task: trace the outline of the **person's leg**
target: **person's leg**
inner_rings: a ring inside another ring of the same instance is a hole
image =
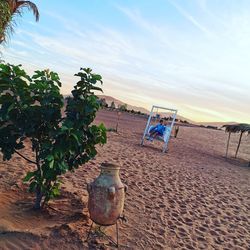
[[[150,134],[150,138],[151,137],[156,133],[158,132],[154,129],[152,130],[151,130],[149,134]]]
[[[157,131],[153,131],[149,134],[151,135],[149,136],[148,140],[153,141],[153,140],[157,135],[158,132]]]
[[[151,137],[156,138],[158,134],[158,132],[156,130]]]

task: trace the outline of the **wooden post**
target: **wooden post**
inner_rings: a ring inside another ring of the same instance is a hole
[[[230,139],[231,133],[230,131],[229,134],[227,142],[226,155],[226,159],[228,156],[228,152]]]
[[[235,155],[235,159],[237,156],[240,145],[242,137],[243,132],[241,132],[238,144],[237,149]]]
[[[175,127],[175,131],[174,136],[176,139],[179,131],[179,130],[179,125]]]
[[[121,112],[118,111],[117,114],[117,120],[115,132],[118,133],[118,127],[120,118]]]

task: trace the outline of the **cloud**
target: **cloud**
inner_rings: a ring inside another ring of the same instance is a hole
[[[152,104],[157,104],[163,106],[178,108],[182,115],[197,121],[202,120],[234,120],[250,122],[250,116],[246,107],[250,97],[248,61],[250,60],[250,49],[249,44],[245,43],[250,37],[247,27],[250,19],[245,12],[232,13],[232,18],[228,15],[221,15],[219,25],[212,29],[214,20],[210,20],[209,2],[196,0],[200,3],[196,6],[203,11],[204,16],[201,22],[197,13],[193,10],[192,15],[183,7],[175,2],[170,1],[176,11],[174,18],[184,17],[185,25],[181,22],[174,23],[168,22],[168,16],[160,20],[156,17],[149,19],[140,6],[135,7],[116,5],[113,10],[119,18],[120,25],[108,25],[104,22],[88,20],[88,24],[78,17],[70,19],[58,14],[43,11],[45,18],[51,25],[40,25],[35,30],[32,24],[19,28],[13,38],[10,48],[5,49],[4,55],[7,60],[17,63],[22,63],[31,71],[37,68],[49,68],[60,73],[63,83],[63,94],[69,93],[76,79],[74,75],[80,67],[88,66],[92,68],[103,76],[105,94],[114,96],[134,105],[140,105],[149,109]],[[195,27],[196,32],[189,32]],[[243,27],[239,26],[242,21],[244,23]],[[124,22],[128,25],[123,29]],[[81,23],[86,23],[82,28]]]
[[[177,9],[180,14],[190,22],[197,28],[205,34],[210,36],[214,34],[198,21],[188,12],[183,8],[179,5],[178,5],[176,1],[170,0],[168,0],[169,3]],[[202,4],[200,1],[200,4],[204,7],[205,7],[204,0]]]

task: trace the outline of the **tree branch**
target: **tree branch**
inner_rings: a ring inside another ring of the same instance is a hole
[[[14,150],[14,152],[18,154],[20,156],[27,161],[36,165],[37,163],[27,158],[18,152],[19,151]]]

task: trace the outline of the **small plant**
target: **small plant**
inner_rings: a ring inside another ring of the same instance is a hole
[[[115,105],[114,101],[112,101],[110,107],[112,110],[116,109],[116,105]]]
[[[103,124],[97,126],[92,124],[99,106],[97,98],[93,91],[102,91],[96,84],[102,83],[101,76],[93,73],[91,69],[83,69],[75,75],[81,78],[76,84],[71,92],[73,96],[67,98],[65,117],[62,117],[61,110],[64,104],[64,100],[60,92],[61,83],[58,74],[48,70],[38,71],[31,77],[19,66],[15,66],[8,64],[0,64],[0,150],[3,155],[3,160],[10,160],[15,152],[16,153],[31,163],[35,165],[35,170],[27,173],[24,181],[29,183],[29,190],[36,193],[36,199],[34,208],[39,209],[52,198],[59,194],[60,182],[58,177],[68,171],[72,171],[93,158],[97,153],[95,145],[100,143],[102,144],[106,143],[106,130]],[[30,146],[36,158],[26,157],[19,150]],[[30,140],[30,145],[25,141]]]

